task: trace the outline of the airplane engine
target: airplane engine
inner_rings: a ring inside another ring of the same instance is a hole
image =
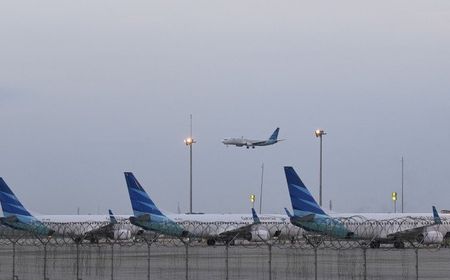
[[[270,239],[270,235],[269,231],[262,229],[258,229],[260,230],[255,230],[247,233],[245,237],[246,240],[249,241],[255,242],[260,241],[267,241]]]
[[[442,234],[443,233],[441,233],[437,231],[428,231],[430,232],[425,232],[421,234],[418,235],[417,240],[419,243],[424,244],[437,244],[442,243],[444,238]]]
[[[131,231],[126,229],[117,229],[119,230],[114,230],[113,234],[114,240],[126,240],[131,239]]]

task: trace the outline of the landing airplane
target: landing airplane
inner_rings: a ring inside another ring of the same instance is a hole
[[[270,137],[269,139],[265,140],[253,140],[241,138],[233,138],[225,139],[221,142],[227,146],[230,145],[234,145],[238,147],[241,147],[246,146],[247,149],[251,148],[250,147],[254,148],[257,146],[265,146],[272,145],[276,143],[285,140],[283,139],[276,139],[278,138],[279,128],[276,128],[276,129]]]
[[[0,217],[0,224],[16,230],[25,231],[38,236],[48,236],[71,237],[75,242],[80,242],[84,240],[89,240],[96,243],[101,238],[109,238],[117,240],[127,240],[143,231],[123,221],[128,221],[129,216],[114,216],[110,209],[108,215],[50,215],[34,216],[25,208],[3,179],[0,176],[0,201],[4,217]],[[118,217],[121,222],[116,221]]]
[[[289,192],[293,209],[293,215],[285,208],[286,212],[290,218],[291,223],[310,232],[329,236],[336,239],[359,240],[368,240],[371,248],[379,248],[381,243],[393,243],[395,248],[404,248],[404,242],[418,242],[424,244],[441,244],[445,238],[450,237],[450,226],[449,215],[446,215],[446,219],[442,220],[439,216],[435,207],[433,205],[433,217],[429,214],[411,213],[364,213],[342,214],[327,214],[317,203],[305,185],[292,167],[284,167]]]
[[[127,185],[134,216],[130,217],[131,224],[138,226],[146,230],[154,231],[162,234],[181,238],[190,237],[206,239],[208,245],[212,246],[218,241],[228,243],[238,239],[243,239],[249,241],[267,241],[274,237],[279,237],[290,238],[299,236],[299,229],[291,225],[287,216],[275,214],[266,214],[258,216],[252,207],[252,215],[246,214],[164,214],[155,204],[131,172],[125,172],[125,177]]]

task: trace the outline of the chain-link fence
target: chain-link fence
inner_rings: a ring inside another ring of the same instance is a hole
[[[404,241],[404,248],[395,250],[391,244],[383,244],[377,249],[370,249],[370,240],[338,239],[328,236],[307,234],[303,231],[290,225],[275,225],[267,231],[280,233],[267,240],[249,241],[244,238],[223,241],[219,240],[212,246],[207,245],[207,239],[214,230],[219,230],[219,225],[211,224],[203,230],[209,234],[176,238],[142,231],[123,220],[113,231],[117,234],[100,231],[107,223],[67,223],[56,225],[58,228],[52,236],[42,236],[31,231],[15,230],[8,227],[0,227],[0,279],[173,279],[419,279],[441,278],[446,280],[450,274],[450,250],[441,242],[431,242],[425,243],[419,238]],[[382,221],[389,226],[398,226],[403,220]],[[228,230],[238,227],[230,223]],[[120,233],[125,234],[127,238],[121,238]],[[407,220],[411,223],[419,222]]]

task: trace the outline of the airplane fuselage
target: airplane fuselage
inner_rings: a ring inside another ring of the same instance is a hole
[[[210,237],[217,237],[220,233],[232,230],[241,227],[253,224],[253,217],[249,214],[172,214],[167,216],[181,226],[185,230],[194,236],[207,238]],[[263,214],[258,216],[262,224],[254,225],[256,230],[260,229],[267,230],[270,234],[270,236],[279,236],[285,238],[295,237],[301,235],[302,230],[300,230],[290,223],[289,219],[286,215],[276,214]]]
[[[221,142],[227,146],[229,145],[233,145],[238,147],[242,147],[244,146],[248,148],[251,147],[253,148],[257,146],[265,146],[272,145],[278,142],[278,140],[255,140],[240,138],[231,138],[229,139],[225,139]]]

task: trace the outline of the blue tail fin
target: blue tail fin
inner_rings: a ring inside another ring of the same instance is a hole
[[[44,235],[51,236],[55,231],[50,229],[45,225],[28,212],[28,211],[22,204],[12,191],[7,185],[5,181],[0,177],[0,201],[2,208],[3,213],[5,218],[1,218],[0,222],[5,225],[11,227],[15,229],[28,231],[40,235]]]
[[[432,206],[434,220],[435,224],[442,224],[441,218],[440,217],[435,207],[436,206]]]
[[[110,208],[108,212],[109,212],[110,219],[110,223],[113,224],[117,224],[117,220],[114,215],[111,209]]]
[[[5,217],[13,216],[32,217],[32,216],[25,208],[19,200],[8,186],[4,180],[0,176],[0,202],[2,207],[3,213]]]
[[[279,128],[276,128],[276,129],[270,137],[269,140],[277,140],[279,131]]]
[[[132,206],[133,210],[135,216],[140,216],[145,214],[149,214],[158,216],[165,217],[148,195],[134,176],[132,172],[125,172],[125,177]]]
[[[253,220],[255,224],[260,224],[261,222],[254,208],[250,209],[252,210],[252,214]]]
[[[325,213],[317,203],[309,191],[295,171],[292,167],[284,167],[288,188],[290,195],[291,201],[295,216],[302,217],[311,214],[327,215]]]

